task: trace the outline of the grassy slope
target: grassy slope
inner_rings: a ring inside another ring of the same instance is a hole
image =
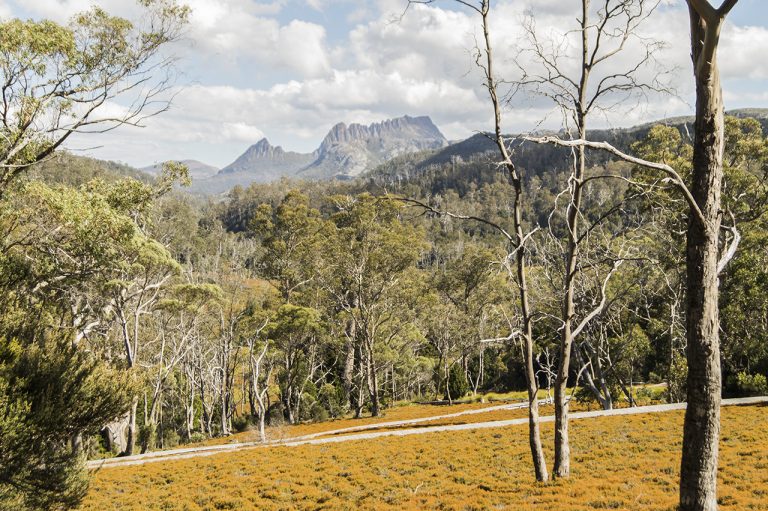
[[[310,509],[454,509],[458,510],[489,509],[525,510],[648,509],[672,510],[676,501],[682,412],[669,412],[661,414],[591,419],[572,422],[573,477],[569,480],[541,486],[532,482],[525,427],[441,433],[330,445],[254,449],[202,458],[102,470],[96,476],[82,510],[121,510]],[[768,406],[723,408],[723,432],[721,444],[720,500],[722,509],[768,510]],[[545,445],[551,445],[552,425],[543,425]]]

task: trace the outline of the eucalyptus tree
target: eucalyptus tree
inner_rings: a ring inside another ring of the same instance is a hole
[[[269,309],[252,304],[250,312],[243,321],[241,326],[247,350],[248,380],[248,397],[251,415],[257,419],[260,438],[262,442],[266,442],[266,434],[265,427],[269,403],[269,395],[272,376],[276,366],[277,356],[275,348],[265,332],[272,319]]]
[[[702,16],[691,1],[692,33],[694,64],[697,81],[697,112],[693,145],[683,142],[678,131],[672,128],[655,127],[646,139],[634,148],[645,156],[669,163],[690,184],[693,201],[689,200],[685,209],[666,198],[667,217],[676,230],[687,233],[685,252],[686,272],[685,324],[682,329],[687,342],[687,372],[686,397],[693,402],[686,415],[680,494],[682,509],[716,509],[716,487],[717,445],[719,433],[719,403],[722,386],[721,357],[729,352],[720,352],[720,332],[724,330],[727,343],[729,330],[734,333],[759,323],[737,320],[757,308],[756,302],[744,303],[740,313],[735,306],[745,296],[738,282],[746,276],[741,265],[755,255],[751,229],[761,224],[766,210],[765,171],[767,142],[757,121],[724,118],[717,63],[713,56],[721,22],[736,2],[727,2],[718,10],[705,10]],[[723,298],[729,313],[721,325],[719,315],[720,288],[724,289]],[[747,247],[743,259],[736,258],[729,269],[728,264],[741,246]],[[704,33],[710,33],[707,43],[697,40]],[[719,231],[724,231],[730,235],[722,238]],[[749,274],[757,267],[750,265]],[[749,241],[742,246],[742,237]],[[703,58],[714,59],[704,63]]]
[[[529,440],[535,476],[538,481],[547,481],[549,477],[541,443],[538,404],[538,379],[534,368],[535,344],[533,329],[534,314],[530,302],[527,267],[529,255],[528,246],[531,237],[536,230],[524,222],[523,213],[526,203],[526,197],[522,175],[515,165],[510,143],[503,133],[503,92],[499,88],[502,81],[495,68],[495,60],[491,38],[491,0],[468,1],[455,0],[460,4],[473,10],[480,18],[483,36],[475,52],[475,62],[482,71],[483,87],[487,91],[493,114],[493,132],[491,136],[497,147],[500,160],[498,165],[508,176],[513,188],[513,229],[510,233],[500,224],[483,217],[457,214],[452,212],[439,210],[418,201],[406,200],[437,215],[478,222],[495,230],[504,236],[508,251],[505,264],[517,287],[520,328],[515,327],[508,337],[498,340],[507,342],[519,336],[523,340],[526,381],[528,396]],[[409,0],[408,4],[430,4],[435,0]]]
[[[692,168],[692,194],[699,211],[691,212],[687,231],[686,258],[687,281],[686,312],[688,373],[687,384],[687,404],[684,424],[680,487],[680,506],[683,511],[696,510],[709,511],[717,509],[717,470],[720,426],[721,372],[720,364],[718,275],[728,261],[728,254],[720,259],[720,235],[722,220],[721,192],[723,177],[723,157],[725,140],[724,111],[718,59],[719,38],[725,19],[738,0],[725,0],[717,9],[707,0],[688,0],[691,34],[691,45],[696,98]]]
[[[280,362],[277,377],[285,418],[291,424],[300,421],[307,390],[315,383],[315,378],[323,364],[321,348],[325,327],[322,316],[316,309],[288,304],[283,304],[276,312],[265,329],[266,335],[277,351]]]
[[[500,274],[499,256],[492,251],[467,242],[460,256],[440,266],[433,285],[438,292],[446,311],[435,315],[435,323],[431,337],[436,341],[441,339],[445,341],[434,345],[451,345],[451,350],[438,349],[442,364],[437,365],[443,372],[441,381],[447,385],[450,367],[458,361],[475,393],[482,382],[485,363],[484,357],[487,346],[482,340],[495,334],[501,327],[496,310],[510,300],[503,292],[511,287]],[[473,375],[471,367],[476,367],[476,371]]]
[[[249,225],[249,233],[261,240],[265,251],[257,263],[257,272],[275,286],[284,301],[292,303],[296,300],[295,295],[313,284],[319,274],[319,266],[322,262],[322,258],[317,257],[330,230],[330,225],[323,220],[318,210],[310,206],[308,197],[297,190],[291,190],[283,198],[276,208],[266,203],[259,206]]]
[[[607,0],[594,6],[590,0],[582,0],[578,5],[577,25],[573,30],[561,29],[566,38],[573,38],[573,46],[557,44],[543,39],[531,13],[524,24],[529,45],[517,60],[520,77],[515,81],[519,86],[550,99],[562,112],[568,132],[575,131],[573,138],[586,141],[588,121],[594,113],[611,109],[634,96],[667,90],[654,70],[656,57],[663,44],[655,40],[636,37],[641,27],[653,13],[659,4],[659,0]],[[567,386],[570,372],[572,348],[579,334],[605,309],[605,300],[599,300],[593,309],[588,304],[582,312],[577,295],[583,281],[596,266],[591,262],[580,260],[591,235],[615,208],[611,208],[591,222],[584,222],[585,192],[591,180],[587,174],[587,145],[579,143],[571,146],[575,150],[574,164],[567,181],[563,231],[563,272],[560,337],[557,378],[555,384],[555,456],[553,472],[555,477],[568,477],[570,473],[570,448],[569,444]],[[603,274],[603,291],[621,259],[620,255],[603,259],[609,263]],[[640,46],[639,56],[635,57],[632,52],[636,45]],[[569,64],[575,64],[571,73]],[[612,63],[620,66],[617,71]]]
[[[38,182],[30,182],[6,194],[0,205],[0,228],[3,234],[0,252],[0,283],[3,313],[0,317],[0,418],[0,508],[37,509],[72,505],[82,498],[87,487],[87,478],[83,470],[80,438],[94,434],[128,408],[135,389],[129,377],[109,368],[100,357],[109,355],[99,339],[111,313],[102,309],[109,304],[93,295],[103,290],[119,271],[124,248],[141,236],[131,218],[112,207],[106,197],[92,191],[48,186]]]
[[[363,377],[370,401],[372,416],[378,416],[381,410],[380,399],[378,348],[400,334],[407,321],[398,321],[407,311],[396,309],[403,291],[409,287],[408,270],[414,266],[426,245],[422,231],[400,220],[400,206],[392,201],[383,201],[367,194],[354,197],[341,196],[332,198],[336,212],[330,217],[336,228],[334,247],[329,255],[328,290],[354,326],[354,345],[357,351],[358,374]]]
[[[163,246],[154,240],[144,237],[138,237],[123,252],[123,260],[119,267],[119,271],[106,287],[111,301],[110,305],[124,350],[126,367],[131,370],[141,365],[144,343],[149,340],[151,333],[143,328],[145,318],[154,312],[172,278],[180,273],[180,267]],[[126,454],[133,454],[138,432],[136,422],[138,394],[132,404],[128,417],[128,438],[126,444]]]
[[[160,113],[168,108],[172,82],[173,58],[162,53],[165,46],[178,39],[189,16],[189,8],[178,4],[173,0],[138,0],[144,11],[144,21],[137,25],[128,20],[112,16],[98,6],[74,16],[66,26],[54,22],[11,19],[0,24],[0,75],[3,85],[0,106],[0,196],[6,193],[10,184],[30,166],[52,156],[72,135],[80,133],[102,133],[123,125],[140,125],[146,117]],[[128,106],[116,113],[107,111],[103,106],[118,99]]]
[[[149,392],[145,394],[145,410],[144,423],[145,433],[142,437],[141,451],[145,452],[153,446],[158,423],[158,416],[162,410],[164,393],[177,368],[184,359],[194,343],[199,341],[200,328],[200,318],[222,298],[222,291],[218,286],[210,284],[199,285],[189,284],[178,284],[171,287],[163,298],[157,304],[152,327],[154,338],[146,341],[144,348],[148,355],[144,364],[146,380],[150,387]]]

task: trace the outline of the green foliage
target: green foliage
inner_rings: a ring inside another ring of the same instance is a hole
[[[688,371],[687,361],[683,356],[675,355],[672,363],[669,369],[668,378],[668,386],[667,390],[668,394],[667,398],[670,403],[684,402],[686,399],[686,383]]]
[[[140,426],[139,428],[137,441],[142,447],[142,452],[146,451],[150,448],[154,448],[157,444],[157,425],[154,423],[148,423]]]
[[[326,383],[318,390],[317,402],[326,412],[329,417],[336,418],[342,417],[346,411],[346,397],[343,389],[341,386],[330,383]]]
[[[143,1],[147,25],[142,28],[124,19],[110,15],[98,6],[74,16],[66,27],[50,21],[23,21],[14,19],[0,23],[0,71],[4,78],[4,99],[0,108],[4,120],[0,145],[0,193],[29,166],[48,157],[73,133],[86,126],[93,127],[101,124],[104,128],[138,120],[143,111],[153,108],[160,92],[167,90],[166,77],[151,75],[150,70],[158,74],[168,69],[169,62],[156,62],[154,58],[162,46],[178,37],[182,26],[188,21],[189,9],[169,0]],[[98,117],[99,108],[106,102],[120,96],[132,105],[123,117],[108,116]]]
[[[459,399],[467,395],[471,389],[466,377],[466,374],[462,367],[458,364],[454,364],[449,371],[448,386],[448,391],[451,399]]]
[[[103,424],[123,413],[129,403],[133,386],[126,376],[108,368],[91,356],[73,347],[66,338],[52,338],[43,343],[29,343],[0,338],[0,507],[7,509],[56,509],[73,505],[81,499],[88,486],[81,455],[69,448],[74,437],[96,434]]]
[[[319,211],[310,207],[308,197],[297,191],[289,191],[275,211],[269,204],[261,204],[250,222],[250,232],[261,240],[266,252],[260,262],[259,269],[263,276],[273,281],[285,300],[290,300],[294,292],[300,292],[303,286],[311,281],[321,261],[317,256],[328,233],[327,224],[321,219]]]
[[[736,376],[736,386],[740,394],[748,396],[760,396],[768,394],[768,380],[765,375],[759,374],[751,374],[744,372],[739,372]]]

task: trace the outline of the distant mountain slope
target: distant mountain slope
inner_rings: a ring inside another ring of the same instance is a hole
[[[467,139],[451,144],[428,156],[418,163],[417,167],[424,168],[433,165],[441,165],[455,161],[466,161],[489,155],[496,156],[497,148],[494,141],[485,134],[479,133]],[[601,129],[589,130],[587,138],[598,141],[606,141],[623,150],[629,150],[632,143],[644,138],[653,126],[661,124],[689,130],[692,134],[693,116],[679,116],[650,122],[626,128]],[[556,148],[549,146],[538,146],[534,144],[514,144],[518,164],[524,167],[532,167],[540,165],[543,159],[551,160],[553,155],[558,155],[567,165],[568,151],[562,148]],[[764,131],[768,131],[768,109],[756,108],[729,110],[726,115],[742,118],[749,117],[758,119],[762,124]],[[608,154],[593,151],[590,159],[594,164],[608,159]]]
[[[184,160],[176,160],[188,167],[190,176],[194,181],[208,178],[216,174],[220,170],[217,168],[194,159],[188,159]],[[154,165],[142,168],[140,170],[153,176],[158,176],[162,168],[163,163],[158,163]]]
[[[251,146],[233,162],[213,176],[193,182],[191,191],[206,194],[219,194],[227,191],[236,185],[248,186],[252,183],[266,183],[285,177],[315,180],[354,178],[396,156],[412,152],[444,147],[448,142],[428,116],[413,117],[405,116],[368,125],[337,123],[327,134],[318,148],[310,153],[287,152],[281,146],[272,146],[265,137]]]
[[[445,137],[427,116],[415,117],[406,116],[399,118],[371,124],[367,126],[356,124],[345,125],[341,122],[332,128],[317,151],[318,156],[316,160],[296,175],[299,177],[314,179],[345,178],[355,177],[398,155],[430,149],[435,149],[448,145]]]
[[[250,176],[253,181],[260,182],[272,181],[281,177],[293,175],[316,159],[316,152],[310,153],[302,153],[286,151],[279,146],[272,146],[266,138],[262,138],[260,141],[250,147],[232,163],[220,171],[220,175],[242,174],[246,177]]]
[[[61,184],[75,187],[80,186],[94,179],[100,179],[110,182],[126,178],[132,178],[145,182],[149,182],[153,179],[145,173],[130,166],[118,162],[108,161],[72,154],[65,151],[55,153],[55,157],[46,160],[31,167],[28,176],[32,179],[37,179],[52,184]]]
[[[317,150],[310,153],[287,152],[263,139],[252,146],[236,160],[212,177],[194,182],[189,191],[208,195],[225,193],[236,185],[247,186],[253,183],[265,183],[284,177],[315,180],[336,179],[348,179],[362,176],[385,183],[392,179],[409,179],[434,166],[443,167],[447,164],[460,164],[477,160],[486,162],[496,158],[496,145],[486,134],[480,133],[461,141],[449,144],[429,117],[405,117],[367,125],[339,123],[330,130]],[[568,149],[541,145],[514,143],[516,164],[523,170],[537,174],[549,170],[566,168],[571,162]],[[594,140],[605,140],[624,150],[629,150],[632,143],[643,138],[653,125],[666,124],[691,132],[693,117],[673,117],[626,128],[590,130],[588,137]],[[758,118],[768,132],[768,109],[751,108],[728,111],[728,115]],[[590,165],[600,165],[611,159],[607,153],[592,151],[589,158]]]

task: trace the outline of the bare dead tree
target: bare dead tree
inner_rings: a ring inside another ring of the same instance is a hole
[[[591,0],[582,0],[577,28],[565,34],[562,44],[543,40],[538,32],[533,14],[529,14],[524,24],[529,46],[526,53],[517,61],[520,78],[514,82],[517,86],[550,99],[562,110],[568,133],[573,125],[578,142],[570,144],[555,137],[524,137],[537,142],[569,146],[573,149],[574,164],[567,181],[564,235],[560,341],[557,377],[555,385],[555,456],[553,472],[554,477],[568,477],[570,473],[570,456],[567,387],[575,338],[591,321],[602,313],[606,302],[602,300],[591,310],[580,317],[576,297],[582,272],[580,260],[586,238],[582,224],[584,195],[587,184],[587,122],[593,113],[609,111],[631,98],[668,90],[660,81],[658,72],[645,80],[643,73],[656,67],[656,55],[663,46],[661,42],[640,37],[637,30],[657,8],[659,0],[602,0],[593,7]],[[640,49],[639,57],[627,59],[629,63],[621,70],[606,69],[609,62],[619,63],[619,58],[629,54],[631,48]],[[568,73],[568,63],[577,62],[575,73]],[[569,39],[574,38],[574,54],[570,53]],[[615,270],[608,270],[608,279]]]
[[[266,441],[265,425],[268,406],[267,402],[270,380],[274,366],[272,357],[268,356],[271,346],[268,338],[262,338],[262,333],[269,324],[269,317],[256,327],[247,339],[248,358],[249,396],[251,400],[252,415],[255,410],[258,419],[259,435],[262,442]],[[258,344],[259,340],[262,344],[259,348]]]
[[[526,233],[523,221],[524,192],[522,178],[513,162],[510,146],[503,132],[503,100],[500,95],[498,78],[494,69],[495,64],[490,32],[490,20],[491,4],[490,0],[475,2],[455,0],[476,13],[481,20],[482,38],[475,54],[475,62],[483,74],[483,85],[489,95],[494,115],[494,131],[492,136],[501,157],[498,166],[507,173],[514,189],[513,206],[513,233],[508,232],[500,226],[482,218],[465,217],[491,226],[504,235],[510,246],[509,261],[514,260],[514,269],[511,273],[517,285],[521,325],[520,334],[524,347],[524,362],[528,396],[529,434],[529,441],[536,480],[546,482],[549,478],[541,442],[539,421],[538,382],[534,366],[534,355],[535,347],[533,335],[531,306],[529,300],[526,264],[527,254],[526,243],[532,232]],[[427,206],[434,213],[462,218],[447,212],[439,212]],[[432,3],[432,0],[420,1],[412,1],[408,3]]]

